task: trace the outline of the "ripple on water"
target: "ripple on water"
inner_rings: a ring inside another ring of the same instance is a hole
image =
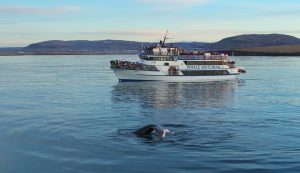
[[[168,145],[171,147],[180,147],[184,149],[193,150],[200,150],[206,147],[206,148],[212,145],[219,143],[223,143],[233,138],[234,134],[232,133],[220,130],[213,130],[205,128],[198,128],[197,126],[182,124],[162,124],[162,127],[170,130],[170,133],[167,134],[165,138],[158,139],[155,135],[147,137],[138,137],[132,133],[137,129],[121,129],[117,130],[118,136],[124,140],[133,141],[137,144],[139,144],[135,142],[140,141],[143,143],[162,145]]]
[[[239,76],[239,80],[227,82],[185,83],[146,82],[136,83],[119,83],[113,72],[109,68],[109,60],[127,57],[127,56],[24,56],[20,57],[0,57],[0,173],[38,173],[42,172],[73,173],[92,173],[101,172],[114,173],[121,172],[208,172],[300,172],[300,150],[299,105],[300,63],[299,58],[285,57],[252,57],[238,58],[239,63],[247,68],[247,74]],[[163,139],[153,138],[139,138],[132,134],[135,129],[148,124],[158,124],[172,132]]]

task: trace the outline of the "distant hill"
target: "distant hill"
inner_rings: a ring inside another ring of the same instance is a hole
[[[242,56],[300,56],[300,45],[285,45],[283,46],[272,46],[262,47],[250,48],[238,49],[234,51],[235,53],[235,55]]]
[[[48,41],[32,44],[22,49],[22,51],[29,53],[40,54],[46,54],[44,53],[51,54],[100,54],[123,53],[136,53],[140,50],[142,46],[148,46],[153,45],[156,43],[144,42],[127,41],[121,40],[112,40],[90,41],[84,40],[70,41],[66,41],[55,40],[51,41]],[[173,43],[172,45],[177,47],[181,47],[190,50],[201,49],[202,44],[203,45],[207,43],[195,42],[179,42],[177,43]]]
[[[176,47],[179,47],[185,50],[203,50],[205,46],[206,45],[209,43],[201,42],[178,42],[171,44]],[[167,45],[169,45],[168,43]]]
[[[19,53],[22,49],[22,47],[9,47],[7,48],[0,48],[0,56],[7,56],[14,55],[18,55]]]
[[[131,51],[135,52],[141,48],[141,43],[132,41],[114,40],[89,41],[85,40],[67,41],[55,40],[51,40],[53,41],[46,41],[33,44],[30,45],[24,48],[23,49],[24,52],[30,52],[38,54],[48,53],[53,54],[57,54],[61,53],[70,54],[74,53],[75,54],[80,53],[85,54],[83,53],[91,54],[117,52],[115,53],[122,52],[131,52]]]
[[[242,53],[239,55],[255,55],[255,52],[265,53],[269,55],[281,55],[298,54],[300,47],[292,45],[300,45],[300,39],[292,36],[279,34],[252,34],[250,35],[240,35],[223,39],[215,43],[193,42],[184,42],[168,43],[173,46],[180,47],[186,50],[195,50],[216,51],[231,52],[233,51]],[[142,46],[154,45],[156,43],[118,40],[107,40],[93,41],[81,40],[69,41],[53,40],[51,41],[47,41],[31,44],[23,48],[7,49],[0,49],[0,55],[39,55],[37,54],[46,55],[80,54],[84,55],[95,54],[134,54],[138,53]]]
[[[28,46],[23,49],[24,52],[43,53],[49,52],[56,53],[64,52],[69,53],[97,53],[102,53],[104,54],[113,52],[118,53],[135,53],[140,50],[142,45],[147,46],[155,44],[156,43],[144,42],[144,43],[132,41],[116,40],[86,41],[88,40],[66,41],[52,40],[54,41],[48,41],[32,44]],[[192,42],[181,42],[173,43],[172,46],[180,47],[187,50],[202,50],[204,49],[209,51],[216,50],[229,50],[249,48],[271,46],[294,45],[300,45],[300,39],[292,36],[279,34],[252,34],[250,35],[242,35],[226,38],[218,42],[214,43]]]
[[[297,38],[292,36],[279,34],[253,34],[249,35],[242,35],[226,38],[218,42],[206,45],[207,50],[230,50],[244,48],[252,48],[256,47],[273,46],[292,45],[296,45],[300,44],[300,39]]]

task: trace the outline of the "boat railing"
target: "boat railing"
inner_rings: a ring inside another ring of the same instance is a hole
[[[140,54],[140,56],[144,57],[153,56],[168,56],[177,57],[178,60],[226,60],[228,59],[228,55],[224,54],[215,54],[199,52],[196,51],[192,52],[180,52],[179,50],[163,51],[158,51],[156,52],[150,49],[144,49]]]
[[[149,65],[143,64],[136,62],[124,61],[116,60],[112,60],[111,62],[110,60],[111,66],[111,68],[114,69],[118,69],[135,70],[152,71],[158,71],[158,69],[153,65]]]
[[[228,58],[228,56],[218,55],[212,55],[208,56],[202,55],[179,55],[177,59],[180,60],[227,60]]]
[[[124,61],[116,60],[112,60],[111,62],[110,60],[111,66],[111,68],[118,69],[130,69],[135,70],[140,68],[141,66],[142,65],[136,62]]]
[[[145,50],[143,51],[139,54],[144,55],[149,55],[164,56],[178,56],[179,54],[179,52],[172,51],[170,52],[154,52],[151,50]]]

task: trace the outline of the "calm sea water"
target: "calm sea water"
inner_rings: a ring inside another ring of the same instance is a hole
[[[247,68],[248,74],[239,76],[239,80],[230,82],[190,83],[162,83],[158,82],[134,83],[118,83],[117,79],[109,67],[109,60],[125,56],[24,56],[20,57],[0,57],[0,173],[77,173],[162,172],[166,173],[189,172],[273,172],[300,172],[300,57],[248,57],[238,58],[238,63]],[[132,130],[151,123],[161,125],[169,129],[172,133],[162,140],[154,138],[138,138],[131,134]]]

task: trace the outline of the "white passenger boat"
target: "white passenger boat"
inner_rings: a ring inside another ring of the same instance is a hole
[[[151,47],[144,47],[139,56],[139,61],[135,62],[116,60],[111,61],[111,68],[118,78],[120,82],[127,81],[156,81],[179,82],[192,82],[213,81],[232,80],[236,79],[239,74],[245,72],[245,70],[239,69],[236,65],[234,61],[229,60],[228,54],[216,54],[193,51],[191,52],[187,52],[180,48],[173,47],[172,45],[166,45],[167,34],[163,40]]]

